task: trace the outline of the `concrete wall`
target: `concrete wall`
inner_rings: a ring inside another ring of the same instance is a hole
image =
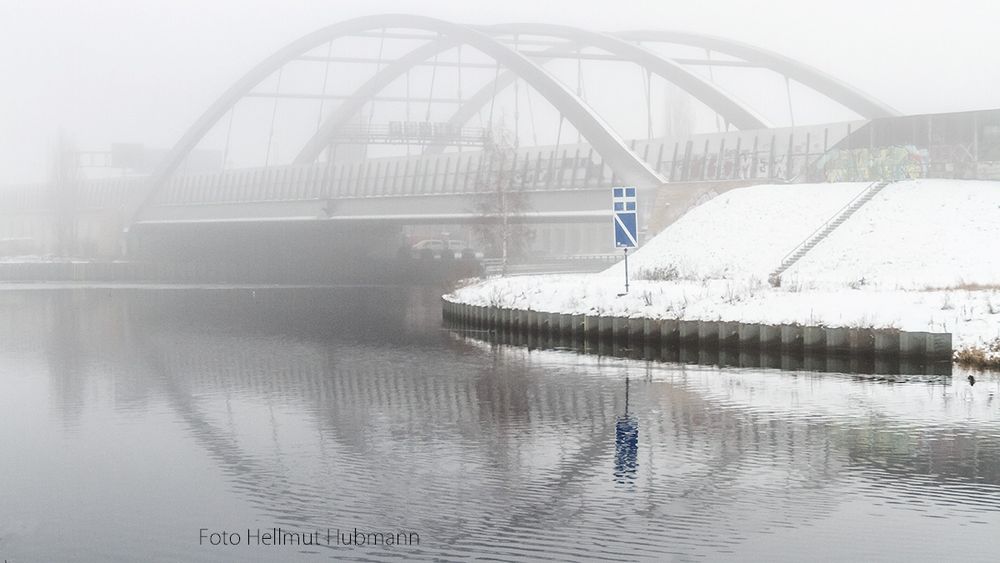
[[[475,306],[442,300],[442,316],[450,326],[485,333],[506,343],[540,347],[572,348],[586,352],[606,353],[646,359],[741,366],[844,372],[879,373],[951,374],[952,337],[950,333],[907,332],[891,329],[836,328],[795,325],[770,325],[730,322],[572,315],[515,309]]]

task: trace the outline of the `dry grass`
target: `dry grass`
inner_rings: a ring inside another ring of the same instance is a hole
[[[640,295],[643,302],[646,307],[651,307],[653,304],[653,293],[649,290],[644,290]]]
[[[918,291],[925,291],[929,292],[940,291],[952,291],[956,290],[971,291],[1000,291],[1000,284],[991,284],[969,283],[963,282],[955,285],[938,287],[932,286],[925,286]]]
[[[1000,369],[1000,338],[998,338],[984,347],[978,346],[970,346],[956,351],[954,357],[955,362],[964,367],[980,369]]]
[[[643,268],[638,270],[634,275],[634,279],[638,280],[661,281],[673,281],[681,279],[679,271],[675,265],[669,264],[669,265],[652,268]]]

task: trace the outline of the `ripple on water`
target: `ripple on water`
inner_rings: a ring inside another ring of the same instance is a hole
[[[170,534],[154,555],[161,559],[210,560],[221,552],[200,550],[189,538],[204,524],[261,527],[415,530],[422,536],[419,548],[366,550],[338,547],[250,553],[249,557],[391,560],[537,560],[800,559],[823,553],[841,559],[943,555],[941,545],[961,545],[951,555],[985,553],[996,546],[991,534],[966,532],[1000,522],[1000,402],[993,399],[1000,381],[984,376],[972,387],[963,378],[884,381],[841,375],[675,365],[483,344],[441,333],[435,311],[415,297],[354,289],[284,302],[281,295],[227,297],[225,291],[191,301],[180,292],[145,300],[141,292],[93,300],[85,292],[68,299],[37,291],[12,310],[20,329],[45,344],[28,347],[11,325],[0,325],[0,400],[14,419],[0,434],[11,446],[0,467],[16,488],[0,509],[0,522],[16,521],[23,506],[42,506],[39,526],[0,534],[22,559],[62,560],[78,552],[96,559],[126,559],[138,551],[151,522]],[[112,514],[120,543],[96,545],[93,539],[100,513]],[[66,487],[53,496],[37,485],[38,475]],[[52,528],[79,532],[38,542]],[[33,440],[15,440],[17,427],[27,428]],[[14,408],[30,399],[45,408]],[[379,332],[380,323],[405,328]]]

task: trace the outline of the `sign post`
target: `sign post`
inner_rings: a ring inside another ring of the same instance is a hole
[[[624,253],[625,285],[625,293],[629,292],[629,284],[627,254],[629,249],[637,247],[637,200],[635,187],[613,187],[614,238],[616,248],[622,248]]]

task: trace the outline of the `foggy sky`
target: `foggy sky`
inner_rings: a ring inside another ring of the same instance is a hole
[[[280,47],[324,25],[362,15],[395,12],[429,15],[464,23],[535,21],[566,24],[605,31],[645,28],[688,30],[728,37],[784,53],[842,79],[907,114],[999,107],[1000,55],[994,29],[1000,12],[997,2],[973,0],[933,3],[906,1],[768,1],[726,0],[681,2],[657,0],[625,1],[504,0],[499,2],[370,0],[363,3],[317,0],[0,0],[0,62],[4,87],[0,89],[0,184],[45,180],[52,145],[61,127],[81,149],[106,150],[112,142],[136,142],[156,147],[169,147],[215,98],[256,63]]]

